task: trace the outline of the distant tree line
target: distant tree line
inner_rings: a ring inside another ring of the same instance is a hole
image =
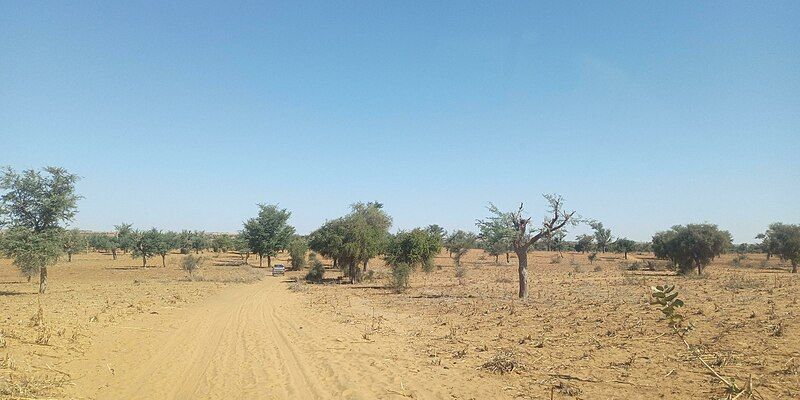
[[[713,259],[726,252],[746,253],[761,252],[791,264],[791,271],[796,273],[800,257],[800,225],[774,223],[756,237],[761,243],[732,244],[730,233],[712,224],[677,225],[655,234],[650,242],[637,242],[624,237],[614,237],[611,230],[598,221],[584,219],[565,207],[563,198],[557,195],[545,195],[548,206],[541,224],[532,223],[522,204],[516,210],[504,211],[490,203],[487,217],[476,221],[478,234],[458,229],[449,233],[437,224],[391,234],[392,219],[380,202],[354,203],[346,215],[326,222],[307,236],[299,236],[289,222],[291,212],[276,205],[258,204],[258,215],[245,221],[238,234],[210,234],[200,231],[135,230],[132,224],[121,223],[110,233],[89,233],[67,228],[77,212],[76,176],[61,168],[49,167],[39,170],[15,171],[7,167],[0,178],[0,254],[9,258],[29,280],[38,273],[40,294],[47,290],[47,269],[65,254],[67,262],[72,262],[73,255],[90,249],[110,254],[114,260],[121,253],[142,261],[142,268],[153,258],[160,257],[162,267],[167,266],[167,255],[173,252],[189,255],[211,250],[217,253],[236,252],[246,265],[252,253],[259,256],[259,266],[271,267],[273,258],[280,252],[287,251],[292,269],[310,268],[307,279],[317,282],[322,281],[326,269],[315,253],[330,259],[352,283],[359,282],[368,273],[370,260],[381,256],[391,269],[393,286],[399,291],[407,287],[411,273],[418,269],[428,273],[435,268],[434,258],[444,249],[454,261],[457,276],[461,278],[465,271],[462,258],[471,249],[482,249],[500,263],[501,256],[510,264],[512,254],[516,258],[519,275],[519,297],[527,297],[528,252],[535,250],[588,253],[590,262],[596,258],[597,253],[611,251],[623,254],[651,252],[658,258],[669,260],[679,273],[701,272]],[[583,222],[594,231],[567,241],[567,228]],[[200,263],[197,257],[182,261],[182,267],[191,273]]]

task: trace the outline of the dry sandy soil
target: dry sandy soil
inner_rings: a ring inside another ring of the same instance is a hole
[[[585,255],[538,252],[531,256],[531,297],[524,301],[516,298],[516,268],[475,251],[465,257],[468,273],[460,282],[446,253],[437,258],[438,269],[428,275],[417,271],[407,292],[397,293],[388,288],[388,272],[379,260],[372,262],[373,278],[359,285],[336,284],[337,272],[327,271],[328,284],[312,285],[293,282],[299,271],[273,278],[254,268],[231,266],[238,257],[208,255],[198,278],[190,281],[177,266],[181,255],[170,255],[167,267],[141,268],[126,255],[115,261],[105,254],[82,254],[51,269],[50,293],[38,297],[35,284],[24,282],[6,259],[0,261],[0,398],[155,399],[217,398],[234,399],[555,399],[726,398],[725,388],[670,331],[657,309],[647,304],[650,284],[675,283],[686,306],[683,311],[694,327],[686,339],[701,349],[704,361],[743,387],[751,380],[756,398],[777,399],[800,397],[800,337],[796,315],[799,280],[776,260],[765,262],[763,255],[751,255],[734,268],[731,254],[710,265],[706,278],[675,277],[660,271],[627,271],[627,265],[648,256],[601,254],[591,266]]]

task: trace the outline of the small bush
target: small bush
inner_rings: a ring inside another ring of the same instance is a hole
[[[308,245],[305,239],[298,237],[291,241],[288,249],[290,258],[290,262],[292,269],[298,270],[304,268],[306,265],[306,254],[308,251]]]
[[[558,255],[551,257],[550,262],[552,264],[560,264],[562,260],[562,257]]]
[[[597,252],[593,252],[588,255],[588,259],[590,263],[590,264],[594,262],[596,260],[597,256]]]
[[[525,367],[518,361],[514,352],[510,350],[502,350],[481,366],[484,369],[493,372],[503,374],[521,370]]]
[[[315,283],[319,283],[323,282],[325,270],[323,263],[317,259],[315,255],[312,254],[310,261],[311,267],[304,280]]]
[[[744,276],[738,275],[732,275],[725,280],[722,285],[725,288],[729,290],[738,290],[753,289],[760,288],[764,286],[764,282],[760,280],[756,279],[751,279]]]
[[[455,277],[459,280],[459,284],[463,284],[463,278],[465,278],[467,274],[467,271],[465,267],[461,264],[457,264],[455,267]]]
[[[598,265],[599,266],[595,266],[593,269],[594,272],[600,272],[602,271],[602,267]]]
[[[194,272],[201,266],[202,262],[202,257],[189,254],[181,261],[181,268],[189,273],[190,277],[194,278]]]
[[[391,284],[394,290],[399,293],[407,289],[409,285],[409,280],[412,270],[412,269],[408,264],[404,263],[399,263],[392,267],[392,275]]]

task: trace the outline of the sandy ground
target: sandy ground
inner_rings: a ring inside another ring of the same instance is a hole
[[[668,276],[666,272],[628,271],[628,265],[647,255],[632,255],[627,262],[620,255],[602,254],[593,265],[581,254],[534,253],[531,262],[531,298],[516,299],[516,268],[475,250],[466,256],[467,277],[455,279],[452,261],[444,253],[436,262],[439,268],[430,274],[414,273],[411,289],[399,294],[388,288],[388,270],[376,259],[372,279],[359,285],[336,284],[314,285],[292,283],[297,271],[282,277],[263,276],[262,270],[233,266],[237,256],[208,256],[198,279],[190,280],[177,267],[181,255],[170,255],[167,267],[140,268],[126,255],[115,261],[103,254],[82,254],[51,269],[50,293],[39,298],[35,284],[23,281],[5,259],[0,265],[0,398],[176,399],[193,398],[304,399],[472,399],[725,398],[725,389],[667,328],[658,311],[647,304],[648,285],[675,283],[687,305],[684,312],[695,327],[686,339],[700,347],[705,361],[743,387],[750,380],[759,399],[796,398],[800,393],[800,344],[796,318],[798,279],[774,260],[766,262],[763,255],[751,255],[734,268],[730,254],[712,265],[703,279]],[[491,370],[501,361],[514,370],[505,374]]]

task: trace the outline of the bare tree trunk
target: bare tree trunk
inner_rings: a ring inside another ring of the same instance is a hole
[[[338,259],[334,257],[333,260],[333,268],[338,268]]]
[[[116,260],[117,255],[117,251],[115,250],[113,250],[111,251],[112,255],[112,259],[115,260]]]
[[[793,273],[797,273],[798,263],[796,260],[793,260],[792,263],[792,268],[791,272]]]
[[[269,268],[271,268],[271,256],[269,255],[267,255],[268,267]]]
[[[260,253],[259,256],[259,267],[263,267],[263,257]]]
[[[363,270],[365,274],[367,272],[368,264],[368,260],[365,260],[363,263]]]
[[[628,253],[626,250],[624,253],[624,259],[628,260],[627,259],[627,255]]]
[[[72,260],[72,253],[70,252],[68,252],[68,262],[71,262]]]
[[[506,262],[507,264],[510,263],[510,257],[509,252],[507,252],[505,253],[506,257]]]
[[[142,257],[143,261],[143,268],[146,268],[146,260],[147,262],[146,256],[143,255]]]
[[[40,269],[40,278],[39,293],[42,294],[46,292],[47,286],[47,267],[43,265]]]
[[[518,257],[518,263],[519,285],[519,298],[526,298],[528,295],[527,268],[527,248],[523,248],[515,250]]]
[[[495,255],[495,264],[498,264],[499,263],[498,259],[499,261],[499,254],[497,255]]]
[[[162,267],[166,267],[165,259],[166,255],[164,254],[161,255],[162,259]]]

